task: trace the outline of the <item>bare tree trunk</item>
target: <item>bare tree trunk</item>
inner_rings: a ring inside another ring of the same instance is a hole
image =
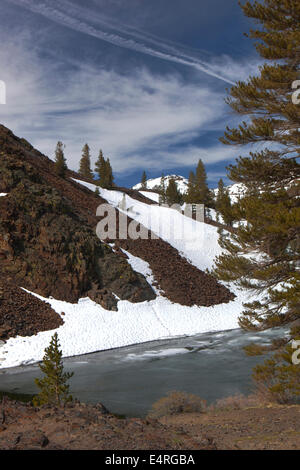
[[[6,420],[5,409],[5,398],[3,395],[2,402],[1,418],[1,422],[2,426],[4,424]]]

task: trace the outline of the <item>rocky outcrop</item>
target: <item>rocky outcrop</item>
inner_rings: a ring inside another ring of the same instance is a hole
[[[58,299],[75,302],[81,297],[89,295],[107,309],[116,309],[117,298],[137,302],[155,298],[155,294],[143,276],[134,272],[124,257],[114,253],[108,245],[100,242],[95,232],[67,198],[58,190],[50,185],[36,169],[29,163],[11,155],[2,153],[0,160],[1,190],[5,187],[8,196],[0,199],[0,260],[0,278],[8,278],[17,285],[47,297],[52,296]],[[4,314],[3,308],[0,304],[0,313]]]

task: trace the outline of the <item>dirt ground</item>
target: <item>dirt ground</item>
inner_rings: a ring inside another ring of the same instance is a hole
[[[229,411],[211,412],[200,414],[187,414],[161,418],[161,420],[133,418],[122,419],[108,413],[101,404],[95,406],[76,403],[63,408],[45,406],[37,409],[28,404],[17,403],[6,398],[0,406],[0,450],[173,450],[244,450],[295,450],[300,448],[300,406],[278,406]]]
[[[300,406],[270,406],[266,407],[252,408],[240,410],[213,412],[199,414],[190,414],[180,415],[172,417],[162,418],[160,422],[180,428],[196,439],[202,435],[212,439],[219,450],[293,450],[300,449]]]
[[[195,438],[175,426],[162,424],[158,420],[133,418],[122,419],[108,413],[102,405],[95,406],[82,404],[69,405],[64,408],[44,407],[37,409],[31,406],[5,399],[0,408],[0,450],[163,450],[204,449],[208,450],[214,448],[214,444],[203,436]]]

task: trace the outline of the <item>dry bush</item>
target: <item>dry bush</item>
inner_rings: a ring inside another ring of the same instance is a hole
[[[251,407],[259,406],[261,404],[259,399],[257,395],[252,395],[246,396],[239,394],[241,395],[237,395],[231,396],[217,400],[214,404],[210,406],[209,410],[214,412],[215,411],[224,411],[239,410]]]
[[[206,408],[206,402],[199,397],[195,395],[182,392],[170,392],[167,396],[160,399],[154,403],[148,417],[157,418],[165,416],[175,415],[185,413],[201,413],[205,412]]]

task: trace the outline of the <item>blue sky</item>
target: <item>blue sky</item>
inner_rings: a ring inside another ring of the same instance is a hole
[[[130,186],[139,182],[143,169],[150,178],[173,173],[187,176],[201,157],[206,165],[210,187],[216,186],[218,180],[226,174],[225,167],[242,153],[242,149],[224,146],[218,141],[227,125],[234,125],[240,120],[224,102],[228,89],[235,82],[257,72],[259,59],[251,41],[242,34],[254,26],[243,15],[237,0],[80,0],[1,0],[0,23],[0,79],[7,83],[7,105],[0,105],[0,122],[27,139],[36,147],[52,159],[57,140],[62,140],[66,145],[66,155],[70,169],[77,169],[83,144],[90,143],[93,164],[101,148],[111,161],[118,185]]]

